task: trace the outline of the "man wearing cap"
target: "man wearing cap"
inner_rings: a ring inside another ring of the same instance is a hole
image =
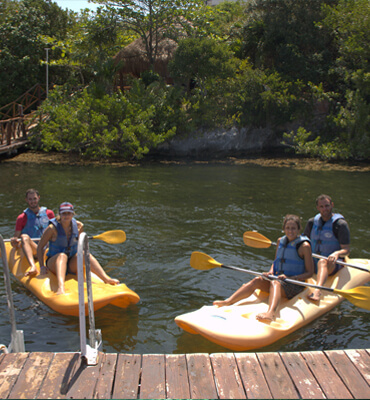
[[[37,247],[37,255],[40,262],[40,273],[45,274],[49,271],[53,272],[57,277],[58,287],[56,294],[65,294],[65,278],[67,273],[77,274],[77,250],[79,234],[83,231],[83,224],[74,218],[74,208],[72,204],[68,202],[63,202],[59,208],[59,215],[55,218],[51,220],[49,225],[46,229]],[[90,265],[91,271],[101,278],[104,282],[115,286],[119,281],[108,276],[98,262],[95,257],[90,254]],[[46,245],[49,244],[49,248],[45,265],[41,260],[44,260],[44,254]]]
[[[11,243],[13,247],[19,247],[19,239],[21,239],[21,245],[24,253],[30,266],[30,268],[26,271],[25,276],[33,276],[37,274],[37,270],[34,259],[34,255],[36,255],[37,245],[33,239],[34,238],[40,238],[47,227],[50,219],[54,218],[55,216],[53,211],[39,205],[40,200],[40,196],[37,190],[33,189],[28,189],[26,192],[26,200],[28,207],[17,217],[15,231],[14,235],[11,239]]]

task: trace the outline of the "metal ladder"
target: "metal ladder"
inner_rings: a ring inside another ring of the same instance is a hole
[[[12,292],[10,282],[10,277],[7,259],[4,240],[1,234],[0,237],[0,247],[2,258],[3,269],[5,286],[6,288],[8,308],[10,318],[11,328],[11,341],[8,347],[4,345],[0,345],[0,347],[5,353],[18,352],[25,352],[24,337],[22,330],[17,330],[16,325]]]
[[[102,339],[101,330],[95,330],[95,324],[94,309],[93,304],[89,247],[87,234],[83,232],[79,236],[77,257],[78,271],[79,310],[80,343],[81,351],[81,358],[85,361],[87,365],[96,365],[98,362],[98,355],[102,348]],[[7,348],[5,345],[0,345],[0,349],[6,353],[17,352],[25,352],[24,338],[23,331],[16,329],[14,306],[12,292],[10,282],[10,277],[4,240],[0,234],[0,245],[6,290],[11,327],[11,342]],[[84,259],[85,257],[86,281],[88,303],[89,325],[89,344],[87,344],[86,335],[86,331],[84,291]]]
[[[82,232],[79,237],[78,244],[77,260],[78,268],[78,281],[79,303],[79,314],[80,336],[81,357],[86,361],[87,365],[96,365],[98,362],[98,356],[102,346],[102,339],[101,330],[96,330],[95,325],[94,310],[92,292],[90,261],[90,257],[88,239],[86,233]],[[86,337],[85,309],[84,298],[84,272],[83,261],[85,257],[86,282],[88,302],[89,326],[89,339],[90,345],[87,344]]]

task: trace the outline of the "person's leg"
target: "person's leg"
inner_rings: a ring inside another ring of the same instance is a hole
[[[57,278],[58,286],[56,294],[64,294],[65,292],[65,279],[67,268],[68,256],[64,253],[59,253],[48,259],[47,264],[48,269],[55,274]]]
[[[277,308],[280,303],[281,299],[285,294],[283,290],[282,289],[280,282],[277,280],[273,280],[275,281],[271,281],[270,286],[269,307],[267,312],[265,313],[261,313],[256,316],[257,319],[261,321],[263,320],[274,321],[276,317],[275,315],[276,311]]]
[[[95,273],[98,277],[102,279],[104,282],[112,285],[116,285],[120,283],[118,279],[115,279],[108,276],[97,260],[94,256],[90,254],[90,266],[91,272]],[[69,271],[76,274],[77,276],[77,255],[76,253],[69,261],[68,265]]]
[[[30,268],[25,272],[25,276],[33,276],[37,275],[38,272],[35,263],[34,257],[37,253],[37,245],[31,239],[28,234],[22,234],[21,236],[22,250],[24,253],[30,266]]]
[[[220,306],[218,307],[224,306],[231,305],[245,298],[248,298],[257,289],[261,289],[262,291],[269,292],[270,286],[270,281],[266,280],[261,277],[258,277],[244,284],[235,292],[228,298],[224,300],[217,300],[213,302],[213,305]]]
[[[106,283],[113,285],[119,284],[120,283],[118,279],[115,279],[108,276],[98,261],[94,256],[90,254],[90,267],[92,272],[94,273]]]
[[[333,272],[335,268],[335,264],[331,263],[328,263],[326,259],[320,259],[318,262],[318,267],[317,265],[318,270],[317,275],[317,285],[319,286],[323,286],[327,279],[329,275]],[[319,301],[321,296],[321,290],[319,289],[314,289],[314,290],[308,297],[309,300],[314,301]]]

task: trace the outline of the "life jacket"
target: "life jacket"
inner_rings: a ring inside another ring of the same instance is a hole
[[[314,218],[313,226],[311,232],[310,237],[312,241],[312,246],[313,252],[324,256],[328,256],[335,251],[341,248],[340,244],[338,240],[335,236],[333,230],[333,225],[335,221],[339,219],[345,219],[340,213],[334,213],[331,218],[322,225],[322,220],[320,220],[320,214],[317,214]]]
[[[45,230],[49,224],[49,219],[47,213],[47,207],[40,207],[39,212],[36,214],[28,208],[23,211],[27,216],[27,221],[25,226],[20,233],[24,234],[28,234],[32,238],[40,238]]]
[[[72,222],[72,231],[70,237],[68,241],[63,226],[54,218],[50,220],[50,223],[54,225],[57,230],[57,239],[54,241],[49,241],[49,250],[46,257],[51,257],[59,253],[63,253],[67,254],[69,258],[77,253],[78,242],[78,238],[79,234],[76,220],[73,217]]]
[[[305,236],[301,235],[289,243],[286,235],[281,239],[278,246],[276,258],[273,265],[273,273],[277,276],[281,274],[285,274],[287,276],[299,275],[305,273],[305,264],[304,259],[301,258],[298,253],[298,249],[299,245],[305,241],[310,242],[309,238]]]

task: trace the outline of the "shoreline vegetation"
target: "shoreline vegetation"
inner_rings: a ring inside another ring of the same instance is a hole
[[[116,167],[128,166],[135,167],[151,164],[177,165],[194,164],[210,164],[215,163],[229,165],[247,165],[265,167],[273,167],[299,169],[317,171],[336,171],[359,172],[370,172],[370,163],[364,162],[348,162],[350,161],[334,162],[324,161],[316,159],[283,155],[285,156],[266,155],[262,156],[252,155],[248,157],[238,157],[226,156],[222,158],[206,159],[178,158],[174,159],[161,157],[153,157],[144,159],[137,162],[129,162],[118,160],[95,161],[87,160],[83,160],[77,155],[54,152],[49,153],[34,151],[26,151],[10,158],[6,158],[0,159],[0,163],[25,163],[42,164],[90,166],[104,166],[108,165]]]
[[[212,7],[202,0],[182,0],[177,8],[171,0],[99,0],[99,11],[82,10],[78,13],[67,12],[48,0],[8,0],[0,4],[0,68],[2,75],[0,82],[0,117],[3,133],[9,129],[9,120],[18,116],[21,104],[23,114],[36,108],[30,134],[30,149],[47,152],[74,153],[86,160],[132,161],[153,162],[153,157],[204,157],[214,160],[230,155],[244,158],[270,154],[277,157],[287,147],[300,162],[289,161],[287,166],[303,166],[302,156],[330,163],[308,162],[305,168],[313,169],[320,164],[332,169],[335,164],[352,166],[354,161],[370,163],[370,108],[369,29],[370,9],[368,0],[265,0],[222,2]],[[28,92],[38,82],[44,82],[46,71],[48,91],[44,95],[38,94],[38,103],[28,103]]]

